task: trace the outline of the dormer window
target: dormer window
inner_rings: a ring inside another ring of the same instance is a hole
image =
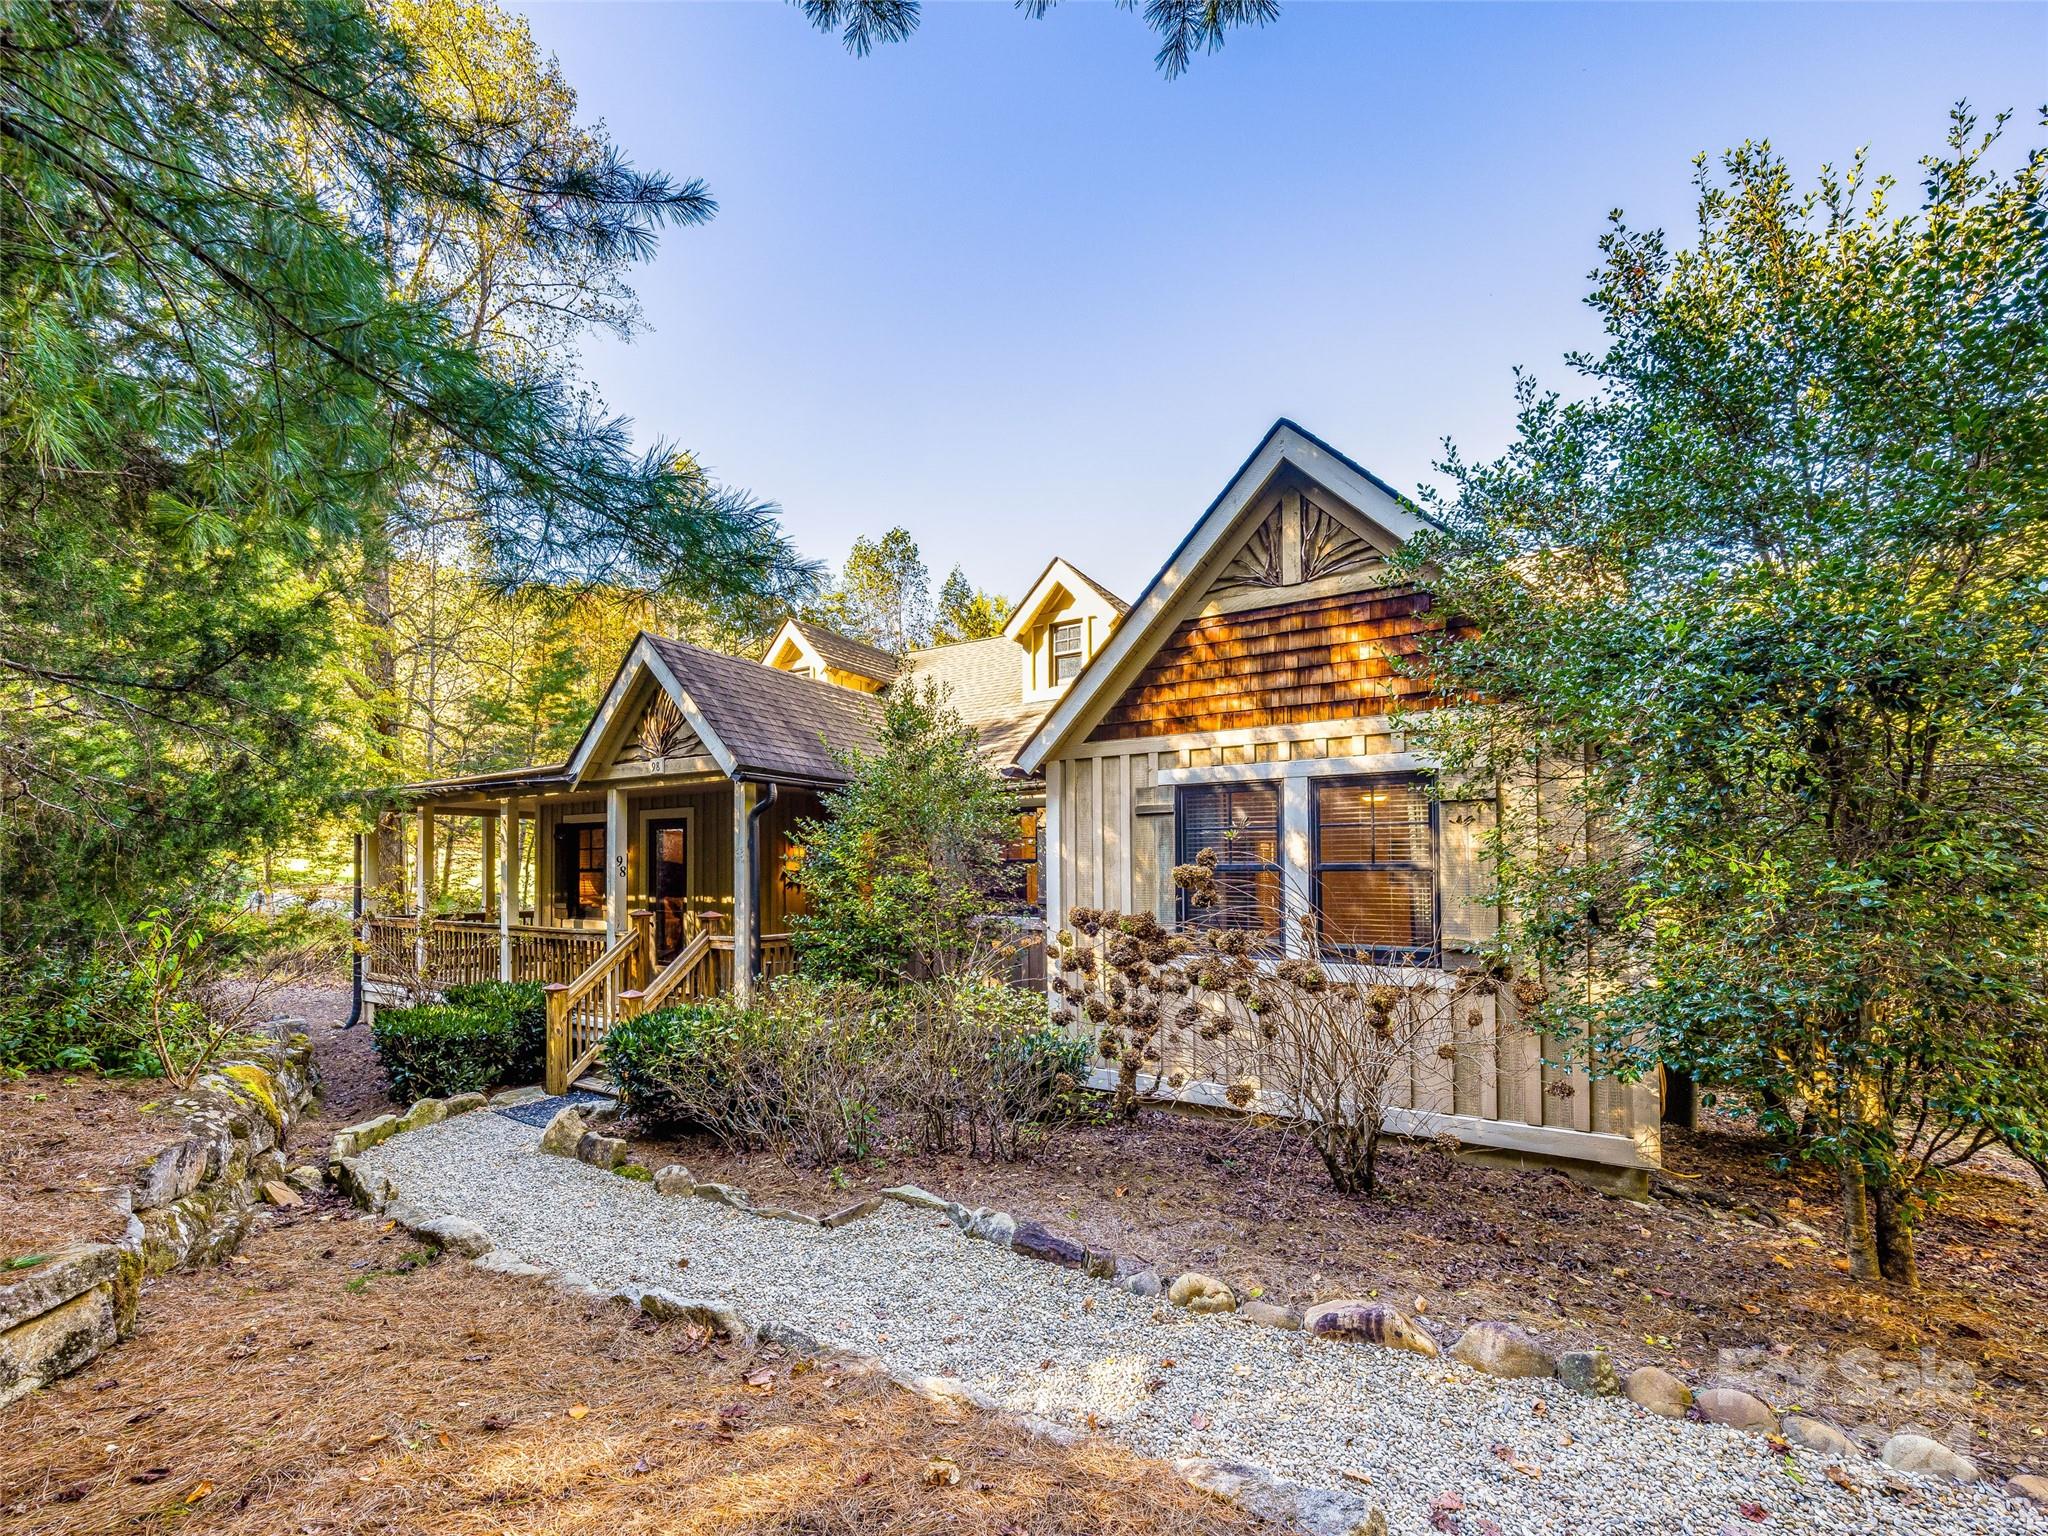
[[[1083,659],[1083,625],[1079,620],[1054,624],[1051,634],[1052,677],[1055,685],[1064,685],[1080,673]]]

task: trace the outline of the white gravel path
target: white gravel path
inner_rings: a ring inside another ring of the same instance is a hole
[[[605,1292],[636,1285],[729,1303],[750,1323],[782,1322],[830,1345],[879,1356],[893,1373],[958,1377],[1005,1408],[1112,1436],[1143,1453],[1168,1459],[1203,1456],[1255,1465],[1303,1487],[1361,1495],[1383,1507],[1393,1536],[1426,1536],[1445,1528],[1482,1536],[1490,1519],[1504,1536],[1620,1536],[1639,1532],[1742,1536],[1754,1533],[2044,1533],[2048,1522],[1992,1488],[1908,1478],[1919,1499],[1888,1497],[1874,1462],[1848,1463],[1857,1493],[1837,1488],[1818,1457],[1796,1452],[1795,1477],[1757,1436],[1650,1415],[1623,1400],[1578,1398],[1556,1384],[1492,1380],[1452,1362],[1306,1337],[1229,1318],[1202,1319],[1067,1270],[963,1237],[945,1216],[888,1202],[876,1215],[831,1232],[758,1217],[706,1200],[674,1196],[538,1149],[538,1131],[492,1112],[476,1112],[391,1139],[361,1157],[363,1170],[388,1176],[404,1201],[425,1216],[456,1215],[478,1224],[502,1248],[546,1269],[577,1269]],[[1431,1504],[1449,1494],[1463,1501],[1453,1525],[1432,1527]],[[1745,1500],[1768,1512],[1761,1524],[1740,1512]]]

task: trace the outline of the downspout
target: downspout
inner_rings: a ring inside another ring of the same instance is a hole
[[[760,858],[760,818],[776,801],[779,795],[780,782],[770,780],[767,785],[767,792],[748,813],[749,864],[758,885],[749,908],[751,933],[749,979],[758,981],[761,970],[762,908],[762,889],[766,884]]]
[[[355,1027],[361,1020],[364,1002],[364,974],[365,956],[361,941],[361,926],[364,913],[364,878],[363,839],[359,834],[353,841],[354,848],[351,934],[358,942],[352,944],[352,1001],[348,1017],[340,1027],[346,1029]]]

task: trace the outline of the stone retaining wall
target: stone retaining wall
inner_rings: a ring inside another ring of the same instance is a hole
[[[310,1041],[304,1034],[281,1032],[273,1043],[243,1059],[219,1064],[163,1109],[174,1130],[171,1142],[137,1172],[119,1198],[129,1215],[126,1233],[118,1242],[63,1247],[0,1280],[0,1405],[81,1368],[131,1331],[141,1282],[147,1277],[223,1259],[237,1248],[250,1224],[261,1186],[285,1176],[284,1145],[291,1126],[313,1099],[317,1081]]]

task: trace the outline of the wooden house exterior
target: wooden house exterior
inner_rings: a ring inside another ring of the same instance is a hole
[[[1046,782],[1048,920],[1058,925],[1077,907],[1153,912],[1169,925],[1191,920],[1170,872],[1206,847],[1217,850],[1226,899],[1206,920],[1261,930],[1276,956],[1313,956],[1337,972],[1452,992],[1456,974],[1498,930],[1484,854],[1501,809],[1496,785],[1457,789],[1436,784],[1436,762],[1409,741],[1418,713],[1435,702],[1414,668],[1402,666],[1447,620],[1388,560],[1422,525],[1413,506],[1328,444],[1283,420],[1268,433],[1018,753],[1018,768]],[[1401,1083],[1396,1129],[1455,1136],[1467,1149],[1579,1165],[1623,1187],[1640,1187],[1659,1156],[1659,1102],[1655,1081],[1631,1084],[1549,1058],[1510,988],[1444,1009],[1441,1029],[1418,1043]],[[1173,1044],[1159,1064],[1160,1093],[1219,1108],[1232,1081],[1258,1082],[1257,1062],[1212,1060],[1195,1038]]]

